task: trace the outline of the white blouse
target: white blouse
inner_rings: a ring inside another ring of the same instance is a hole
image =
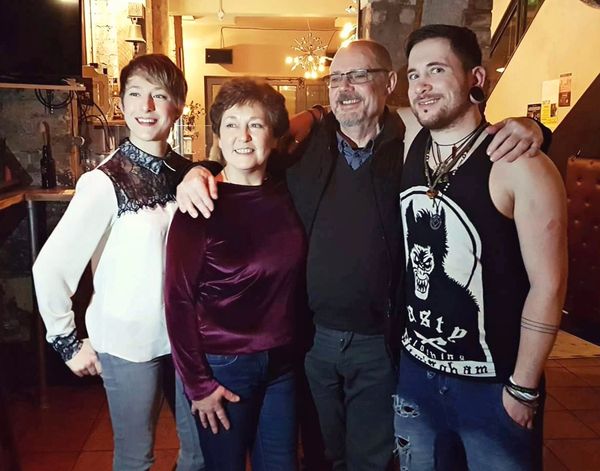
[[[174,173],[164,161],[144,153],[127,141],[97,169],[82,175],[77,184],[75,194],[64,215],[43,247],[33,267],[33,274],[39,309],[47,329],[47,340],[51,343],[74,335],[75,326],[71,300],[87,263],[91,260],[93,276],[93,294],[86,312],[86,324],[91,344],[96,351],[103,352],[134,362],[146,361],[171,352],[165,322],[163,291],[166,237],[176,206],[174,195]]]

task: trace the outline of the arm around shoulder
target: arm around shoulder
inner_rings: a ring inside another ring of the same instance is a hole
[[[406,159],[407,154],[410,147],[414,139],[419,132],[422,128],[416,117],[412,111],[410,107],[401,107],[397,109],[397,112],[403,122],[405,127],[404,146],[404,159]]]

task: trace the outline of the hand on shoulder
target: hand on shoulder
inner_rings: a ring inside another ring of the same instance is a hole
[[[214,205],[213,200],[218,199],[216,179],[207,168],[196,166],[189,170],[181,182],[177,187],[176,194],[177,203],[180,211],[184,213],[188,213],[191,217],[196,218],[199,211],[204,218],[210,218],[211,213],[214,209]]]
[[[544,139],[543,133],[539,124],[531,118],[524,117],[508,118],[487,127],[486,132],[494,136],[487,149],[487,153],[492,161],[504,160],[511,162],[524,158],[535,157],[538,153],[543,143]]]

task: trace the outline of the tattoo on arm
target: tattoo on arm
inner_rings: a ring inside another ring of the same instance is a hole
[[[554,335],[559,331],[559,325],[550,324],[534,321],[525,317],[522,317],[521,322],[521,327],[530,330],[545,334]]]

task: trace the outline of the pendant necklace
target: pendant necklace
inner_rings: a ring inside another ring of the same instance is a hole
[[[446,191],[450,183],[450,175],[460,161],[465,160],[471,149],[483,131],[489,125],[485,119],[473,131],[453,144],[451,153],[447,158],[442,160],[440,153],[440,145],[436,143],[429,137],[425,148],[424,159],[424,171],[428,189],[427,188],[426,194],[432,201],[434,212],[430,220],[430,228],[437,231],[442,225],[440,201],[437,198],[441,189],[440,186],[444,186],[443,190]],[[430,170],[429,163],[430,153],[438,164],[435,170]],[[435,146],[437,152],[434,152],[434,142]]]

